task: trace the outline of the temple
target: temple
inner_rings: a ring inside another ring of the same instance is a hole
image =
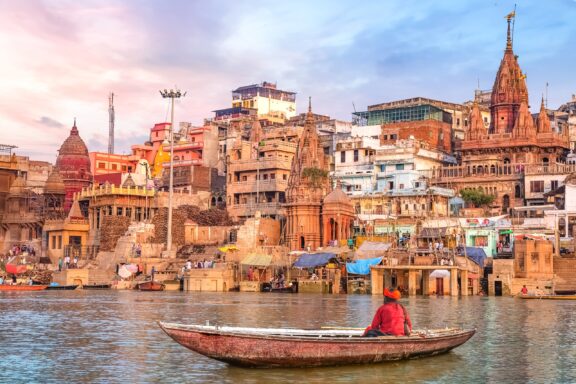
[[[553,131],[543,101],[540,107],[540,113],[535,121],[529,110],[529,101],[526,81],[513,50],[513,44],[510,28],[512,14],[508,19],[508,28],[506,46],[493,86],[490,101],[490,111],[491,121],[488,128],[484,125],[478,103],[474,101],[470,114],[469,128],[460,147],[455,149],[460,153],[461,161],[459,166],[447,166],[432,170],[430,174],[433,184],[458,190],[469,188],[477,189],[495,196],[494,205],[504,214],[511,208],[524,205],[524,173],[538,165],[544,172],[553,164],[563,162],[569,149],[568,131]]]

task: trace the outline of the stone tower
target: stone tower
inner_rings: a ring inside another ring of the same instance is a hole
[[[59,154],[56,161],[56,167],[65,185],[65,192],[64,210],[67,214],[72,205],[74,193],[81,191],[83,187],[88,187],[92,182],[92,177],[90,164],[90,160],[87,148],[84,142],[80,136],[76,124],[76,120],[74,120],[74,124],[71,129],[69,137],[65,140],[59,150]]]
[[[287,224],[286,235],[287,245],[293,250],[301,250],[308,249],[313,250],[322,245],[322,227],[321,222],[322,200],[329,189],[328,168],[323,151],[320,146],[310,101],[303,133],[299,140],[297,151],[292,161],[291,171],[286,192],[286,200]]]

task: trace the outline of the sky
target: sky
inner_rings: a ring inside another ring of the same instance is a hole
[[[304,113],[310,95],[314,112],[350,121],[352,112],[366,110],[368,105],[418,96],[458,103],[473,99],[474,89],[491,89],[505,47],[507,14],[514,9],[514,1],[475,0],[467,1],[381,0],[377,1],[319,0],[263,1],[259,0],[211,1],[183,0],[86,0],[20,1],[0,0],[0,52],[0,144],[16,145],[16,154],[53,163],[76,118],[79,131],[90,151],[106,151],[108,143],[108,94],[115,93],[115,152],[129,154],[131,145],[144,143],[154,123],[169,121],[169,101],[161,97],[158,90],[176,87],[188,93],[175,103],[175,120],[200,125],[216,109],[231,107],[231,91],[237,87],[267,81],[277,83],[278,88],[297,92],[297,110]],[[525,73],[533,112],[537,110],[548,83],[548,106],[555,109],[576,93],[574,70],[576,63],[576,0],[517,1],[514,40],[514,50]]]

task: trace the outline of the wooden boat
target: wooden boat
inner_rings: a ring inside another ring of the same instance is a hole
[[[576,300],[576,295],[520,295],[516,297],[518,297],[521,299],[528,299],[547,300]]]
[[[111,284],[93,284],[91,285],[82,285],[81,288],[84,289],[109,289],[111,288]]]
[[[261,292],[287,293],[297,293],[298,291],[298,283],[296,282],[292,282],[289,286],[281,287],[276,287],[274,286],[270,283],[267,282],[262,284],[261,288]]]
[[[46,289],[49,286],[45,285],[14,285],[0,284],[0,291],[37,291]]]
[[[138,284],[137,284],[136,288],[141,291],[161,291],[165,290],[166,286],[164,284],[157,282],[152,281],[149,281]]]
[[[74,290],[78,288],[78,285],[51,285],[46,288],[48,290]]]
[[[357,329],[328,329],[314,330],[292,329],[252,328],[202,325],[187,325],[159,322],[160,327],[172,338],[183,346],[208,357],[234,365],[250,367],[311,367],[337,365],[374,363],[435,355],[447,352],[469,340],[474,334],[476,330],[449,329],[416,331],[410,336],[386,336],[373,338],[361,337],[363,330]]]

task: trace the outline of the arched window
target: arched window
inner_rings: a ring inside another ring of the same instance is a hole
[[[503,196],[502,203],[502,209],[503,213],[507,213],[510,206],[510,198],[507,194]]]
[[[491,174],[495,174],[496,173],[496,169],[495,165],[491,165],[490,168],[490,172]]]

